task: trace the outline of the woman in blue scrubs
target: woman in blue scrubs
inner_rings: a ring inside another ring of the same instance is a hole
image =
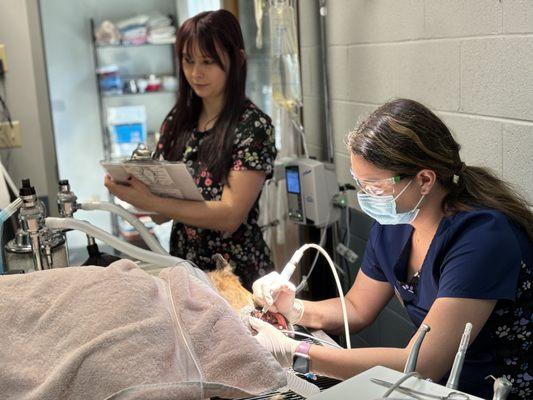
[[[350,331],[355,332],[371,324],[394,295],[399,298],[416,328],[423,322],[431,327],[422,345],[416,371],[437,382],[445,384],[466,323],[471,322],[473,327],[459,386],[460,390],[485,398],[492,398],[492,381],[484,379],[487,375],[506,376],[513,384],[512,398],[533,399],[532,343],[533,283],[533,218],[528,202],[487,169],[466,165],[459,157],[460,147],[442,121],[426,107],[412,100],[400,99],[383,104],[348,136],[352,174],[358,186],[357,196],[361,209],[376,220],[371,232],[361,269],[346,298]],[[344,350],[302,345],[257,320],[252,320],[259,333],[256,338],[284,365],[290,365],[295,351],[308,353],[312,372],[345,379],[379,364],[402,372],[414,339],[404,348],[363,348]],[[254,283],[254,295],[259,303],[273,304],[270,310],[282,312],[292,323],[340,334],[343,324],[339,298],[316,302],[295,300],[293,285],[273,272]]]

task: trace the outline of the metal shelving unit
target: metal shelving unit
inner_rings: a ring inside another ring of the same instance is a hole
[[[176,57],[173,43],[145,43],[136,45],[124,44],[101,45],[97,43],[95,36],[96,22],[91,18],[90,23],[94,68],[97,85],[97,94],[99,113],[104,151],[104,157],[106,161],[112,160],[112,137],[106,122],[107,118],[106,111],[108,107],[135,105],[145,105],[147,113],[147,144],[154,140],[152,134],[158,131],[160,126],[169,110],[174,106],[177,96],[177,92],[165,90],[149,91],[133,93],[105,93],[100,86],[100,76],[97,72],[99,67],[115,63],[119,68],[120,76],[125,78],[124,82],[130,79],[147,78],[151,73],[159,76],[172,76],[177,77]],[[128,235],[121,234],[118,218],[112,215],[112,230],[115,235],[120,235],[127,241],[136,242],[136,238]],[[115,202],[114,196],[109,194],[109,201]]]
[[[132,79],[146,77],[151,74],[173,76],[177,76],[176,58],[173,43],[157,44],[146,43],[137,45],[127,44],[99,45],[96,41],[94,33],[97,26],[92,18],[90,24],[94,66],[94,71],[96,76],[101,128],[104,146],[104,153],[106,161],[111,159],[111,137],[106,125],[106,110],[107,106],[136,105],[142,104],[147,107],[148,115],[147,125],[148,131],[157,131],[165,116],[175,103],[177,93],[165,90],[151,91],[140,93],[111,93],[107,94],[101,90],[97,69],[104,65],[113,63],[118,66],[122,76],[126,79]],[[170,98],[165,106],[162,99],[165,95]],[[161,110],[148,111],[157,104]]]

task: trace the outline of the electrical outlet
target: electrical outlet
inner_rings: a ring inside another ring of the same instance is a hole
[[[343,257],[350,263],[355,263],[359,257],[358,256],[358,255],[343,244],[339,243],[336,248],[337,253],[341,255]]]
[[[22,147],[20,121],[12,121],[12,128],[8,122],[0,122],[0,148],[5,148]]]
[[[2,61],[3,71],[4,73],[7,72],[8,68],[7,63],[7,58],[5,50],[5,46],[2,44],[0,44],[0,60]]]

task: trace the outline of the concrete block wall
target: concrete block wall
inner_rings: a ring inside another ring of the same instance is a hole
[[[533,0],[328,0],[327,5],[327,46],[330,92],[336,161],[340,181],[349,181],[349,157],[342,140],[358,121],[387,100],[396,97],[412,98],[432,108],[449,126],[462,147],[461,156],[467,164],[486,166],[511,183],[533,203]],[[302,58],[305,52],[306,38],[302,38]],[[302,70],[304,74],[313,67]]]
[[[461,157],[468,164],[488,167],[513,185],[533,203],[533,0],[326,0],[327,10],[326,24],[329,97],[337,174],[340,183],[351,182],[349,153],[344,144],[345,135],[382,103],[394,97],[408,97],[426,104],[442,118],[462,146]],[[318,1],[299,1],[300,37],[304,99],[304,120],[311,155],[325,156],[325,133],[323,109],[316,109],[323,99],[320,76],[321,70]],[[352,343],[361,346],[403,346],[414,330],[399,302],[393,299],[373,325],[352,337]],[[359,267],[370,228],[370,218],[358,211],[354,195],[350,197],[350,227],[349,247],[361,257],[354,265],[344,265],[353,279]],[[345,233],[346,225],[341,221],[341,232]]]

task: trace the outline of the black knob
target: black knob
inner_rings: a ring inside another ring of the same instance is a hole
[[[35,195],[36,193],[35,189],[32,185],[31,187],[30,179],[23,179],[22,181],[22,185],[20,189],[19,194],[20,196],[24,196]]]

